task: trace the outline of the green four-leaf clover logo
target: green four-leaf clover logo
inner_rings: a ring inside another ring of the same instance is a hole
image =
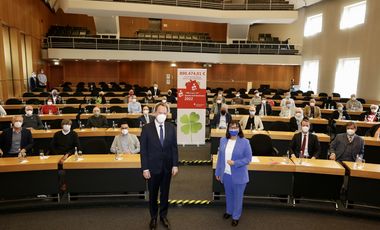
[[[196,112],[192,112],[189,114],[185,114],[180,117],[180,121],[182,125],[181,128],[182,133],[183,133],[186,135],[191,135],[191,141],[192,139],[192,134],[195,133],[199,132],[202,128],[202,124],[199,121],[200,117],[199,114],[195,113]]]

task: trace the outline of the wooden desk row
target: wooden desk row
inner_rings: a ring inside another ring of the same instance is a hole
[[[364,121],[348,120],[335,120],[336,124],[337,125],[344,126],[349,122],[355,122],[358,127],[361,127],[370,128],[375,125],[380,124],[380,122],[368,122]],[[290,121],[290,117],[270,116],[260,116],[260,117],[263,122],[284,122],[288,123]],[[328,120],[324,118],[310,118],[310,123],[313,124],[324,125],[328,125]],[[236,121],[240,121],[243,117],[247,117],[249,115],[244,115],[238,114],[240,115],[232,115],[232,119]],[[213,119],[214,115],[215,114],[210,114],[208,118]]]
[[[380,165],[367,163],[360,169],[355,162],[347,162],[339,163],[335,161],[328,160],[308,159],[302,159],[302,163],[299,159],[289,159],[282,157],[253,157],[251,162],[248,166],[250,181],[247,185],[245,193],[246,197],[259,196],[265,196],[271,199],[275,196],[288,196],[288,202],[292,197],[294,206],[294,200],[301,200],[305,199],[335,203],[337,209],[338,207],[336,200],[340,199],[341,187],[344,181],[343,179],[347,172],[349,179],[346,185],[347,191],[346,207],[350,205],[366,206],[371,205],[380,206],[380,199],[378,193],[380,186]],[[220,183],[216,181],[213,175],[213,194],[215,198],[221,195],[224,191]],[[217,159],[217,155],[213,155],[213,169],[215,173]]]
[[[107,119],[137,119],[143,115],[142,113],[110,113],[106,114],[101,114],[107,117]],[[69,119],[72,120],[76,119],[77,114],[66,114],[54,115],[43,114],[39,115],[42,121],[55,120]],[[0,122],[11,122],[13,117],[13,115],[8,115],[4,116],[0,116]],[[87,119],[94,115],[91,113],[82,113],[80,117],[82,119]],[[170,112],[167,116],[168,120],[172,118],[172,114]],[[154,114],[149,114],[152,115]]]
[[[89,100],[96,99],[96,97],[94,96],[86,95],[84,96],[67,96],[61,97],[62,99],[66,101],[71,98],[79,100]],[[38,96],[34,96],[36,97],[26,97],[16,98],[22,101],[26,101],[32,99],[36,99],[42,101],[47,101],[48,97]],[[124,101],[126,101],[128,97],[129,96],[105,96],[105,98],[106,100],[117,99]],[[162,100],[163,98],[161,95],[160,97],[156,97],[154,98],[157,102]],[[143,100],[146,97],[144,97],[139,96],[135,98],[139,101]]]
[[[116,160],[114,154],[100,154],[98,155],[84,155],[80,160],[76,160],[75,156],[71,156],[63,162],[63,167],[66,172],[65,178],[69,200],[72,192],[81,196],[89,193],[108,194],[119,194],[119,196],[125,196],[126,191],[128,196],[132,196],[145,197],[146,183],[142,176],[140,158],[140,154],[124,154],[121,159]],[[0,191],[0,197],[3,202],[9,199],[29,198],[41,194],[53,195],[60,200],[59,189],[58,163],[62,156],[49,156],[44,158],[36,157],[28,157],[23,161],[17,158],[0,158],[0,179],[4,185]]]
[[[89,106],[97,106],[101,108],[109,108],[113,106],[118,106],[124,108],[128,108],[128,104],[126,103],[121,103],[123,104],[60,104],[54,105],[61,109],[62,108],[66,107],[70,107],[79,108],[80,105],[82,106],[82,108]],[[18,109],[22,110],[21,109],[25,108],[26,105],[18,104],[16,105],[3,105],[3,107],[5,110]],[[147,106],[151,108],[154,108],[156,104],[144,104],[144,103],[140,105],[143,106]],[[30,105],[35,109],[37,109],[41,108],[42,105]],[[177,104],[169,104],[169,107],[172,108],[177,108]]]
[[[110,128],[94,128],[96,129],[88,128],[83,128],[82,130],[80,129],[74,129],[75,132],[77,132],[79,137],[106,137],[119,135],[121,132],[120,128],[114,128],[116,129]],[[33,138],[37,139],[46,138],[52,138],[56,132],[61,131],[61,129],[53,129],[49,130],[32,130],[32,134]],[[129,128],[129,133],[139,136],[140,136],[141,132],[141,128]]]

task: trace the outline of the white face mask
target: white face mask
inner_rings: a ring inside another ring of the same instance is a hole
[[[300,112],[296,113],[295,112],[295,117],[300,118],[302,117],[302,113],[298,113]]]
[[[136,102],[138,100],[136,99],[132,99],[132,102]]]
[[[266,100],[262,100],[262,104],[265,104],[266,102]]]
[[[219,104],[223,101],[220,100],[215,101],[218,103],[216,104]]]
[[[21,128],[22,124],[22,122],[17,121],[14,123],[14,127],[19,128]]]
[[[158,114],[156,118],[157,122],[161,124],[165,122],[166,118],[166,115],[164,114]]]
[[[52,101],[48,101],[47,103],[48,105],[52,105],[53,104]]]
[[[355,130],[353,129],[347,129],[347,133],[349,136],[353,136],[355,134]]]
[[[343,107],[338,107],[338,111],[343,111]]]
[[[351,100],[355,101],[356,99],[356,97],[351,97]]]
[[[253,115],[251,116],[255,115],[256,112],[254,111],[249,111],[250,115]]]
[[[33,110],[27,110],[26,113],[27,116],[31,116],[33,114]]]
[[[149,114],[149,110],[144,109],[143,112],[143,114]]]
[[[99,116],[100,115],[100,111],[98,111],[94,112],[95,117],[96,116]]]
[[[165,98],[163,101],[162,99],[162,103],[166,103],[166,102]]]
[[[236,97],[239,98],[240,96],[240,94],[237,94]]]
[[[291,108],[292,105],[291,104],[287,104],[286,106],[287,108]]]
[[[303,133],[307,133],[308,132],[310,128],[307,126],[302,126],[302,131]]]
[[[121,131],[123,135],[127,135],[128,133],[128,129],[122,129]]]
[[[259,93],[254,94],[256,95],[257,98],[259,95]]]
[[[157,90],[159,88],[156,86],[154,86],[154,89]]]
[[[71,125],[63,125],[63,131],[67,132],[71,130]]]
[[[376,113],[377,111],[377,109],[371,109],[372,114],[373,113]]]
[[[313,106],[311,107],[315,106],[315,103],[310,103],[310,106]]]

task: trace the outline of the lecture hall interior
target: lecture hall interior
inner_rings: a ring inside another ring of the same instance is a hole
[[[380,13],[380,1],[376,0],[0,0],[0,229],[236,229],[380,229],[380,49]]]

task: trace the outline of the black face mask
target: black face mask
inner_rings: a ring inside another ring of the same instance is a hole
[[[225,109],[224,111],[223,109],[221,112],[222,115],[225,115],[226,113]]]

